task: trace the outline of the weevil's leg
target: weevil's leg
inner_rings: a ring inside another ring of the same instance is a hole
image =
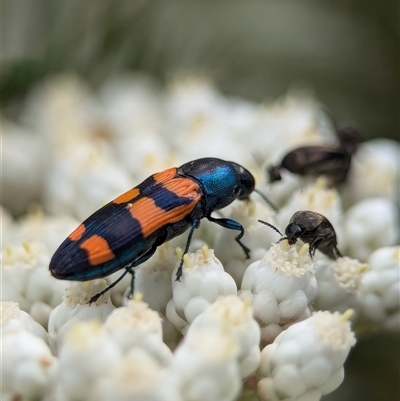
[[[104,294],[112,288],[122,280],[127,273],[129,273],[132,275],[131,284],[131,288],[130,292],[128,296],[130,299],[133,294],[134,288],[135,273],[134,275],[133,267],[137,266],[143,263],[149,259],[156,252],[157,247],[155,244],[152,248],[139,258],[126,267],[123,273],[117,280],[112,283],[104,290],[94,296],[89,300],[89,304],[95,302]]]
[[[324,246],[319,248],[319,250],[329,257],[330,259],[335,260],[342,256],[340,252],[334,243],[334,239],[332,237],[332,239],[324,244]]]
[[[195,220],[192,225],[191,227],[182,257],[177,271],[176,274],[176,281],[180,281],[182,274],[183,258],[185,254],[187,254],[189,249],[194,230],[198,228],[200,224],[200,220]]]
[[[208,220],[217,224],[225,228],[232,230],[240,231],[240,233],[235,237],[235,241],[240,245],[243,250],[245,254],[247,259],[250,258],[250,249],[243,244],[240,240],[243,236],[245,232],[245,231],[242,225],[234,220],[224,218],[218,219],[211,217],[213,216],[207,216]]]
[[[309,254],[312,260],[315,255],[315,253],[317,249],[321,243],[323,239],[318,237],[317,236],[310,244],[309,250]]]
[[[339,258],[343,257],[336,245],[333,248],[333,259],[335,259],[335,260]]]

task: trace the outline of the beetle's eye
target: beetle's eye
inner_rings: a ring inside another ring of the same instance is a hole
[[[239,186],[235,186],[233,189],[233,193],[236,197],[237,196],[241,193],[241,187]]]

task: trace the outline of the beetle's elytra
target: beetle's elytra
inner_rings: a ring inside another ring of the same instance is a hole
[[[351,164],[352,156],[356,150],[360,139],[359,133],[351,127],[346,127],[337,131],[337,135],[339,142],[339,146],[324,145],[326,146],[304,146],[294,149],[286,154],[278,165],[268,167],[268,175],[270,184],[281,179],[281,168],[301,176],[316,176],[325,175],[329,180],[331,185],[338,185],[342,183],[346,180]]]
[[[249,258],[249,250],[240,240],[244,233],[242,225],[231,219],[211,217],[211,212],[224,208],[235,200],[247,200],[255,188],[255,180],[251,173],[239,164],[215,158],[203,158],[186,163],[178,168],[171,168],[151,176],[136,187],[129,190],[101,208],[89,217],[68,236],[52,257],[49,268],[54,277],[65,280],[85,281],[105,277],[121,269],[126,269],[122,276],[103,291],[92,298],[89,302],[95,302],[99,297],[123,278],[127,272],[132,273],[132,282],[131,291],[133,292],[134,268],[149,259],[155,252],[158,246],[190,229],[184,252],[187,254],[193,232],[199,225],[202,218],[206,219],[228,229],[240,231],[235,239]],[[182,260],[177,272],[177,281],[182,275]]]

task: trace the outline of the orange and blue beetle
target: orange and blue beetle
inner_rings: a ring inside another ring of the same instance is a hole
[[[211,213],[227,206],[237,199],[246,201],[255,189],[255,180],[251,173],[239,164],[215,158],[203,158],[186,163],[178,168],[171,168],[151,176],[140,184],[121,195],[95,212],[73,231],[57,250],[50,261],[50,272],[56,278],[65,280],[84,281],[105,277],[121,269],[125,269],[124,273],[103,291],[91,298],[90,303],[94,302],[103,294],[118,283],[128,272],[132,274],[131,293],[133,293],[134,277],[134,268],[149,259],[160,245],[190,229],[183,255],[187,254],[194,230],[199,227],[201,218],[205,218],[225,228],[240,231],[235,239],[248,257],[250,251],[240,240],[244,234],[244,229],[241,224],[231,219],[211,217]],[[179,281],[182,274],[183,256],[175,277]]]

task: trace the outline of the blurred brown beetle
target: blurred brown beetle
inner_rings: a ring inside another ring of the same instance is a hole
[[[336,131],[339,143],[337,146],[330,145],[320,146],[305,146],[294,149],[285,155],[279,165],[268,167],[269,182],[272,183],[281,179],[281,169],[285,169],[295,174],[302,176],[318,176],[323,175],[327,176],[332,186],[343,183],[346,179],[350,168],[352,156],[355,152],[360,141],[360,135],[356,130],[350,127],[346,127]]]
[[[297,211],[292,216],[285,230],[286,237],[281,238],[280,240],[287,239],[289,244],[292,245],[296,243],[298,239],[310,245],[309,250],[310,257],[313,258],[317,249],[329,257],[334,260],[342,256],[337,247],[336,233],[332,225],[326,217],[318,213],[310,211]],[[272,228],[282,236],[279,230],[271,224],[261,220],[258,221]]]

